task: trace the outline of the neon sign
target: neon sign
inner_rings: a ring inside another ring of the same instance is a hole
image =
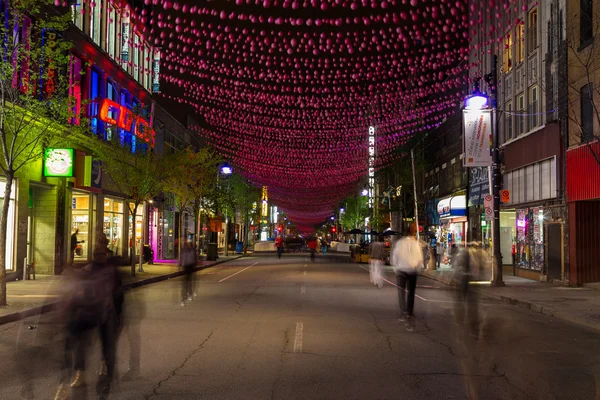
[[[72,177],[73,175],[74,149],[64,149],[46,148],[44,156],[44,176],[49,177]]]
[[[154,147],[155,141],[155,131],[152,129],[147,121],[140,117],[135,115],[132,111],[112,100],[108,99],[104,99],[100,104],[99,119],[109,124],[114,125],[126,131],[131,131],[133,125],[133,133],[152,147]]]

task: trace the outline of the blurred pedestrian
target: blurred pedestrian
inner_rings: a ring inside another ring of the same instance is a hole
[[[68,383],[74,358],[76,371],[75,378],[70,386],[76,388],[85,385],[85,360],[87,348],[87,336],[94,329],[98,329],[101,341],[102,355],[102,364],[100,370],[100,378],[96,384],[97,399],[103,400],[108,398],[116,362],[116,344],[118,332],[118,318],[122,311],[123,297],[122,288],[116,266],[107,263],[108,241],[104,232],[100,231],[96,233],[97,239],[93,254],[93,262],[77,272],[78,276],[67,300],[63,312],[66,324],[65,349],[59,387],[54,400],[63,400],[68,398]]]
[[[315,255],[317,248],[317,241],[315,237],[311,237],[308,242],[308,246],[310,253],[310,257],[312,262],[315,262]]]
[[[185,274],[182,291],[182,295],[181,306],[185,306],[185,300],[192,301],[194,296],[196,295],[194,291],[193,272],[196,266],[197,262],[197,258],[195,249],[192,243],[188,241],[186,241],[182,248],[181,260]]]
[[[327,254],[328,244],[325,238],[321,238],[321,246],[322,254]]]
[[[376,238],[374,242],[371,243],[369,251],[370,253],[370,257],[369,261],[370,267],[370,280],[373,284],[379,288],[383,288],[383,270],[384,260],[385,244]]]
[[[282,255],[283,251],[283,240],[282,236],[277,236],[275,240],[275,244],[278,258],[280,259]]]
[[[84,240],[78,241],[78,237],[77,236],[79,232],[79,228],[76,228],[73,233],[72,232],[70,243],[71,255],[71,259],[70,261],[72,265],[74,263],[74,259],[77,252],[78,244],[86,242]]]
[[[440,269],[441,263],[444,253],[444,244],[441,240],[437,240],[435,250],[436,248],[436,255],[437,269]]]
[[[400,315],[399,320],[403,322],[406,321],[406,328],[410,331],[414,331],[414,301],[418,271],[423,267],[423,253],[419,242],[413,237],[404,237],[397,242],[392,251],[391,262],[395,271],[397,280]]]
[[[141,323],[146,314],[145,288],[139,288],[134,290],[130,291],[124,304],[121,322],[121,327],[125,332],[127,341],[129,345],[129,367],[121,379],[124,381],[130,381],[135,379],[140,376],[141,368]]]
[[[456,257],[455,274],[455,279],[459,284],[460,290],[456,291],[455,323],[460,324],[466,323],[466,332],[473,336],[477,336],[479,329],[479,304],[478,295],[474,293],[471,287],[470,282],[477,280],[485,258],[482,248],[476,243],[469,243],[467,247],[460,249]]]

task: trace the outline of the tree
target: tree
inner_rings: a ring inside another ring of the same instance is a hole
[[[102,169],[116,189],[128,199],[128,210],[135,224],[138,207],[147,201],[151,200],[161,192],[165,186],[165,182],[170,178],[179,162],[176,155],[159,155],[150,147],[132,152],[131,146],[121,143],[119,135],[113,133],[108,141],[94,135],[82,136],[78,140],[92,151],[95,157],[101,161]],[[131,274],[135,277],[135,259],[132,248],[131,261]],[[139,261],[141,266],[142,262],[143,246],[143,239],[139,246]]]
[[[16,175],[26,165],[39,160],[44,156],[44,147],[50,147],[60,142],[66,135],[65,128],[73,117],[73,104],[69,95],[68,74],[70,42],[63,40],[58,32],[64,32],[68,24],[68,16],[58,16],[46,14],[46,8],[53,2],[46,0],[22,0],[7,2],[6,12],[2,16],[3,22],[7,17],[8,25],[2,24],[0,31],[3,55],[0,59],[0,145],[2,153],[0,160],[0,168],[6,180],[4,199],[9,199]],[[3,201],[0,219],[0,305],[6,305],[6,260],[5,255],[9,206],[10,201]],[[73,130],[85,128],[72,127]]]
[[[368,198],[364,196],[356,196],[354,197],[348,197],[344,203],[344,212],[340,217],[341,224],[345,231],[348,231],[354,229],[361,229],[361,227],[364,223],[365,218],[370,216],[368,205]]]
[[[200,219],[201,210],[204,202],[204,194],[212,191],[216,181],[217,166],[221,160],[210,148],[202,148],[197,151],[189,147],[177,155],[178,162],[173,166],[172,172],[165,183],[164,189],[175,196],[175,202],[180,214],[180,236],[182,239],[185,235],[184,228],[184,213],[191,206],[197,228],[197,248],[199,248],[199,233],[201,232]],[[183,242],[179,241],[180,251]]]

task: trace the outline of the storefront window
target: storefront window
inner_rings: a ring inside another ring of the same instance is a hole
[[[72,235],[70,239],[79,242],[71,244],[76,247],[73,254],[71,254],[74,262],[83,261],[87,261],[89,253],[91,233],[90,222],[90,195],[86,193],[78,193],[74,192],[72,196],[71,207],[71,235],[76,234],[76,239]]]
[[[142,233],[143,211],[143,205],[138,205],[136,212],[135,225],[133,222],[133,218],[130,212],[128,210],[128,218],[130,230],[129,235],[129,245],[130,247],[134,246],[134,254],[138,254],[140,243],[142,239]],[[129,204],[130,210],[133,210],[135,204],[131,203]]]
[[[5,270],[13,270],[14,266],[13,253],[15,237],[15,188],[17,184],[17,180],[14,180],[12,185],[10,199],[7,224],[5,257],[6,263]],[[2,197],[4,194],[6,182],[0,180],[0,207],[3,207],[4,198]]]
[[[105,198],[104,203],[104,232],[108,240],[108,248],[112,255],[123,255],[122,243],[123,223],[123,203],[120,199]]]
[[[517,209],[517,252],[516,257],[517,267],[542,271],[544,260],[543,229],[543,210],[540,206],[535,208]]]
[[[173,197],[168,195],[163,207],[162,219],[158,222],[162,224],[162,259],[171,259],[175,258],[175,234],[174,230],[175,224],[174,200]]]

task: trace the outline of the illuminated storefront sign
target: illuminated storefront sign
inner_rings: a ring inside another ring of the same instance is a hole
[[[43,171],[45,177],[73,177],[74,149],[61,149],[49,148],[45,150]]]
[[[369,195],[368,202],[369,207],[373,207],[374,203],[375,172],[374,166],[375,162],[375,128],[370,125],[368,133],[368,146],[369,155],[368,162],[368,197]]]
[[[155,141],[155,131],[152,129],[147,121],[140,117],[135,115],[132,111],[112,100],[108,99],[104,99],[100,104],[99,119],[109,124],[114,125],[126,131],[131,131],[133,125],[133,133],[139,138],[154,147]]]

